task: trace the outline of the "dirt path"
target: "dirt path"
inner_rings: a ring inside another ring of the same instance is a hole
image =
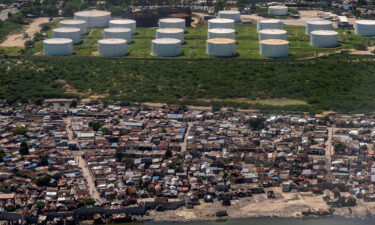
[[[187,139],[191,128],[193,124],[193,122],[188,122],[188,128],[187,128],[183,143],[181,143],[181,152],[185,152],[187,149]]]
[[[24,43],[28,40],[32,39],[34,37],[35,33],[39,32],[41,29],[40,25],[49,21],[49,18],[43,17],[42,18],[38,18],[34,20],[31,24],[27,25],[24,26],[21,33],[12,34],[8,35],[5,41],[0,44],[0,47],[24,47]],[[28,39],[24,37],[24,33],[28,35]]]
[[[328,128],[328,136],[326,144],[326,149],[325,156],[326,162],[327,176],[330,177],[331,177],[331,173],[332,161],[331,157],[333,154],[333,149],[332,142],[334,130],[334,128],[330,128],[332,127]]]

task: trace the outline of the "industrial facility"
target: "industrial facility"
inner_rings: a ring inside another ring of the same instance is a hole
[[[176,28],[180,29],[185,30],[186,26],[185,20],[184,19],[176,18],[166,18],[164,19],[160,19],[159,22],[159,28],[163,29],[164,28]]]
[[[218,28],[215,29],[209,29],[208,32],[208,39],[221,38],[231,39],[235,40],[237,38],[235,37],[236,33],[234,29]]]
[[[57,28],[53,29],[53,37],[56,38],[64,38],[71,39],[73,42],[73,44],[77,44],[81,42],[81,32],[80,28],[72,27],[59,27],[61,28]]]
[[[115,20],[110,20],[109,22],[109,26],[110,28],[114,27],[118,27],[127,28],[131,29],[131,33],[134,34],[136,33],[136,26],[137,28],[136,22],[135,20],[127,19],[117,19]]]
[[[127,45],[127,41],[123,39],[120,39],[113,38],[109,39],[103,39],[98,41],[98,51],[100,56],[106,56],[110,57],[119,56],[123,56],[128,54]]]
[[[177,39],[181,41],[181,43],[184,43],[184,31],[183,29],[173,28],[165,28],[161,29],[157,29],[156,32],[156,39],[167,38]]]
[[[82,11],[74,13],[74,19],[87,21],[89,29],[90,28],[99,28],[108,27],[111,16],[111,13],[106,11],[92,10],[94,11]]]
[[[208,29],[223,28],[231,29],[235,29],[235,21],[232,19],[228,19],[217,18],[213,19],[210,19],[208,22]]]
[[[257,23],[257,32],[261,31],[259,30],[272,29],[277,29],[282,30],[284,25],[282,20],[278,19],[268,19],[264,20],[259,20]]]
[[[181,55],[181,44],[182,44],[180,40],[172,38],[162,38],[160,39],[156,39],[152,40],[152,50],[151,54],[154,56],[167,57],[172,57]]]
[[[60,27],[70,27],[79,28],[82,35],[87,33],[87,28],[88,26],[87,21],[83,20],[80,20],[70,19],[68,20],[64,20],[60,21]]]
[[[355,30],[355,33],[360,36],[375,36],[375,20],[359,20],[355,22],[354,26]]]
[[[338,44],[339,37],[338,36],[338,32],[330,30],[315,30],[310,33],[310,45],[316,47],[336,47]]]
[[[231,19],[235,21],[236,22],[240,22],[241,20],[240,16],[240,12],[238,11],[219,11],[218,16],[219,18],[226,19]]]
[[[266,29],[264,30],[260,30],[259,33],[259,38],[260,42],[261,40],[274,39],[287,40],[287,32],[285,30],[275,29]]]
[[[232,39],[222,38],[216,38],[212,39],[208,39],[206,42],[206,53],[211,56],[220,57],[230,57],[235,55],[236,53],[236,41]]]
[[[289,42],[285,40],[273,39],[266,39],[268,40],[264,40],[260,41],[260,54],[261,56],[275,58],[280,57],[284,57],[289,55]]]
[[[65,56],[73,54],[73,42],[71,39],[63,38],[54,38],[50,39],[47,39],[43,41],[44,55],[51,56]]]
[[[317,30],[333,30],[333,26],[332,22],[325,20],[315,20],[311,21],[307,21],[306,24],[306,34],[309,35],[310,35],[310,32]]]
[[[104,29],[103,34],[104,39],[123,39],[127,40],[127,43],[131,43],[132,41],[132,31],[130,28],[118,27],[112,27]]]
[[[277,5],[275,6],[269,6],[268,9],[268,13],[271,15],[280,16],[284,16],[288,15],[288,8],[287,6],[283,6]]]

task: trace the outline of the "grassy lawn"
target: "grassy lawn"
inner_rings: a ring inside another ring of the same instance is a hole
[[[309,38],[305,33],[305,27],[301,26],[285,26],[284,30],[287,30],[290,43],[290,54],[287,58],[297,59],[314,57],[325,54],[331,54],[343,49],[352,48],[354,43],[370,43],[375,40],[373,37],[360,37],[355,35],[353,31],[349,31],[341,29],[337,29],[341,41],[338,47],[334,48],[319,48],[310,46],[309,42]],[[236,58],[244,59],[248,58],[259,59],[266,58],[259,55],[259,46],[258,35],[256,32],[256,25],[248,25],[238,24],[236,28],[237,48],[237,54]],[[196,27],[187,28],[185,36],[185,42],[182,46],[182,55],[177,58],[213,58],[205,53],[206,49],[207,26],[201,24]],[[155,38],[155,34],[156,28],[137,28],[137,34],[133,36],[133,43],[128,45],[129,55],[123,57],[148,58],[156,58],[151,55],[151,40]],[[97,41],[101,39],[103,35],[103,29],[90,29],[88,34],[82,36],[82,44],[74,46],[75,56],[97,56]],[[43,43],[40,41],[36,43],[34,48],[26,51],[25,55],[40,55],[43,50]],[[52,37],[52,30],[45,33],[49,39]],[[16,54],[18,52],[9,52]]]
[[[0,42],[2,42],[9,33],[21,29],[22,25],[20,24],[15,23],[8,21],[10,20],[6,20],[4,21],[0,21]]]

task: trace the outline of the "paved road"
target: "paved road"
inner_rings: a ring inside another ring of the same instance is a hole
[[[16,8],[7,8],[9,9],[5,9],[0,12],[0,20],[6,20],[8,18],[8,14],[9,12],[14,13],[18,12],[18,9]]]
[[[188,127],[186,131],[186,134],[185,134],[183,143],[181,143],[181,152],[185,152],[187,149],[187,138],[191,128],[193,124],[193,122],[188,122]]]

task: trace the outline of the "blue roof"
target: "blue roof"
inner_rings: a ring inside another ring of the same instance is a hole
[[[32,164],[34,165],[29,165],[26,167],[30,168],[34,168],[38,166],[36,165]]]
[[[185,133],[185,129],[180,129],[179,128],[178,133]]]
[[[3,159],[4,162],[12,161],[12,159],[8,157],[4,158]]]

